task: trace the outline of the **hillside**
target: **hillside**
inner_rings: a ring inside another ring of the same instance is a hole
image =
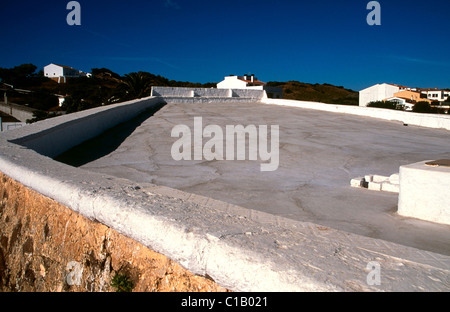
[[[321,102],[333,104],[354,105],[359,105],[359,93],[341,86],[335,86],[327,83],[321,84],[312,84],[295,81],[289,81],[287,82],[268,82],[267,86],[282,87],[283,89],[283,98],[286,99]]]
[[[117,74],[106,68],[92,68],[92,78],[83,77],[70,79],[67,84],[60,84],[45,77],[42,70],[36,73],[37,66],[30,64],[23,64],[12,68],[0,68],[0,77],[3,86],[1,90],[7,91],[9,102],[25,105],[47,112],[62,110],[69,113],[137,98],[149,95],[152,86],[190,87],[205,88],[216,87],[216,83],[194,83],[183,81],[170,80],[164,77],[146,72],[140,72],[130,73],[123,76]],[[295,81],[285,82],[268,82],[267,86],[283,87],[283,98],[288,99],[311,101],[335,104],[358,105],[358,92],[329,84],[312,84]],[[59,108],[58,95],[65,97],[65,103]],[[14,85],[14,89],[10,88],[5,84]],[[46,115],[38,118],[46,118]]]
[[[37,66],[30,64],[24,64],[13,68],[0,68],[1,90],[6,91],[10,102],[27,106],[45,111],[62,110],[69,113],[128,100],[149,95],[151,86],[194,87],[203,87],[207,88],[214,87],[213,83],[204,84],[170,80],[164,77],[146,72],[131,73],[121,76],[105,68],[92,68],[92,78],[82,77],[69,79],[67,84],[60,84],[43,76],[43,71],[36,73]],[[57,95],[65,96],[65,102],[60,109]]]

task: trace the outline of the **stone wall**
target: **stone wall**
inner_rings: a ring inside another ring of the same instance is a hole
[[[14,132],[18,135],[19,139],[13,139],[14,135],[10,137],[11,142],[21,145],[49,157],[54,157],[67,150],[93,137],[97,136],[107,130],[121,123],[126,122],[142,113],[146,111],[157,111],[162,105],[162,99],[158,98],[144,98],[116,104],[103,106],[91,109],[44,120],[38,123],[33,124],[34,132],[29,132],[29,129],[23,129],[24,136],[19,135],[21,128]]]
[[[194,275],[166,257],[147,248],[139,243],[120,234],[107,226],[89,220],[53,200],[27,188],[0,172],[0,291],[72,291],[76,292],[95,291],[118,291],[110,285],[112,278],[117,274],[125,275],[132,282],[134,291],[227,291],[209,279]]]
[[[0,102],[0,111],[10,115],[22,122],[26,122],[27,119],[32,119],[33,117],[33,112],[38,110],[27,107],[27,106],[10,103],[6,104],[5,102]]]
[[[170,97],[182,97],[195,98],[199,97],[214,98],[244,98],[251,99],[257,101],[261,99],[265,96],[265,90],[243,89],[228,89],[206,88],[188,88],[166,87],[152,87],[151,96]]]
[[[392,121],[397,121],[402,123],[406,126],[409,125],[432,128],[450,130],[450,116],[443,114],[427,114],[377,108],[346,105],[327,104],[315,102],[264,98],[261,103],[302,108],[323,111],[354,115]]]

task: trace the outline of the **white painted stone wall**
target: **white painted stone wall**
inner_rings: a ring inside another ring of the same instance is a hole
[[[228,89],[206,88],[187,88],[165,87],[152,87],[151,96],[172,97],[195,97],[218,98],[222,98],[235,97],[246,98],[255,100],[259,100],[265,96],[265,92],[262,90],[240,89]]]
[[[450,115],[436,114],[425,114],[401,111],[377,108],[354,106],[329,104],[313,102],[275,99],[262,99],[262,103],[269,104],[311,109],[323,111],[339,113],[363,116],[393,121],[398,121],[404,124],[417,126],[450,130]]]
[[[372,101],[378,101],[393,97],[394,93],[399,92],[400,88],[396,86],[384,83],[382,84],[378,84],[362,90],[359,93],[359,106],[367,106],[368,103]]]
[[[223,81],[222,81],[217,84],[217,88],[222,89],[242,89],[247,88],[247,82],[243,81],[244,80],[239,79],[239,76],[229,76],[225,77]]]
[[[48,157],[54,157],[84,141],[99,135],[106,130],[120,123],[131,119],[147,109],[157,105],[163,101],[159,98],[143,98],[145,99],[134,100],[118,104],[110,105],[48,119],[36,123],[33,134],[26,135],[28,130],[24,128],[13,131],[15,135],[9,139],[15,143],[26,147]]]
[[[2,122],[1,127],[1,131],[8,131],[13,130],[17,128],[23,127],[23,126],[27,125],[26,123],[22,122]]]
[[[33,117],[33,112],[37,110],[29,107],[23,105],[13,104],[14,103],[5,104],[4,102],[0,102],[0,111],[12,116],[22,122],[26,122],[27,119],[32,119]]]
[[[450,178],[450,167],[435,167],[426,165],[426,161],[420,162],[400,167],[400,189],[398,209],[398,213],[403,216],[412,217],[424,220],[450,225],[450,198],[449,194]]]

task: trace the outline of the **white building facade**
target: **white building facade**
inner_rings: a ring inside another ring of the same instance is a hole
[[[450,91],[446,90],[432,89],[426,89],[421,91],[422,94],[426,94],[427,98],[433,101],[437,101],[442,102],[446,101],[450,96]]]
[[[425,95],[422,97],[431,101],[436,101],[443,102],[447,100],[450,96],[450,91],[448,90],[433,89],[411,88],[403,86],[392,84],[382,83],[384,84],[378,84],[364,89],[359,92],[359,106],[367,106],[370,102],[375,101],[379,101],[390,100],[398,95],[395,94],[401,91],[411,91]]]
[[[62,65],[58,65],[52,63],[44,67],[44,76],[48,78],[52,79],[58,82],[59,83],[63,83],[67,82],[67,78],[71,78],[78,77],[87,76],[89,77],[90,75],[77,70],[71,67]]]
[[[239,76],[231,75],[224,78],[224,80],[218,83],[217,86],[218,89],[243,89],[258,90],[262,90],[266,91],[267,96],[271,98],[282,98],[283,89],[278,87],[272,87],[268,86],[263,82],[259,80],[253,75],[247,75]]]
[[[217,86],[218,89],[252,89],[263,90],[263,88],[266,84],[265,83],[258,80],[254,75],[251,75],[237,76],[232,75],[230,76],[225,77],[223,81],[218,83]]]
[[[381,101],[394,96],[394,94],[404,89],[404,88],[397,85],[382,83],[384,84],[378,84],[362,90],[359,93],[359,106],[367,106],[370,102],[377,101]]]

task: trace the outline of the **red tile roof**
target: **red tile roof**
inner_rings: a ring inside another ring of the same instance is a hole
[[[250,80],[240,79],[239,77],[239,80],[243,81],[248,83],[259,84],[265,85],[266,83],[263,82],[256,79],[252,81]]]

